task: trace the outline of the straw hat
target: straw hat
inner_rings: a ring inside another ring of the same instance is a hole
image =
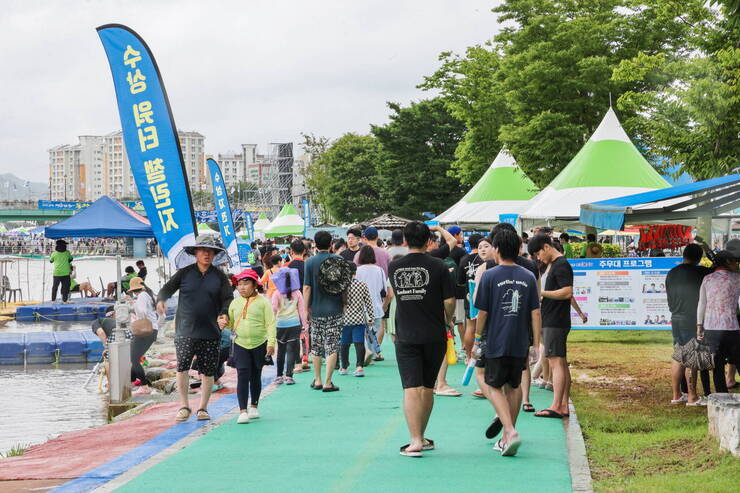
[[[129,293],[143,289],[144,289],[144,282],[142,278],[138,277],[133,277],[129,282],[130,287],[127,292]]]

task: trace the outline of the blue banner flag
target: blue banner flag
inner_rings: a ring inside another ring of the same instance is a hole
[[[207,162],[211,177],[216,214],[218,221],[222,242],[226,247],[230,261],[231,271],[238,272],[240,268],[240,258],[232,215],[226,191],[226,188],[220,168],[217,162],[209,157]]]
[[[247,231],[249,241],[253,241],[254,239],[254,225],[252,215],[251,213],[245,213],[244,215],[245,223],[245,227]]]
[[[304,228],[304,232],[303,234],[304,238],[308,238],[308,229],[311,225],[311,219],[310,208],[308,200],[303,199],[302,203],[303,207]]]
[[[155,60],[148,47],[141,37],[128,27],[117,24],[110,24],[96,28],[106,53],[112,73],[125,145],[132,173],[140,196],[159,246],[173,265],[178,269],[195,261],[191,255],[184,254],[183,248],[194,244],[196,230],[189,187],[176,127],[162,79]]]

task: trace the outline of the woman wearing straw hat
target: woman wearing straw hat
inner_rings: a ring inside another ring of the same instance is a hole
[[[198,420],[210,420],[207,407],[219,361],[221,335],[218,320],[222,319],[228,323],[228,308],[233,298],[233,289],[230,281],[226,274],[214,266],[221,259],[228,259],[227,253],[221,244],[211,236],[201,235],[195,239],[195,244],[184,248],[185,253],[194,256],[195,263],[178,270],[173,276],[161,289],[158,296],[157,311],[163,315],[166,311],[166,301],[179,289],[179,300],[176,314],[175,343],[177,362],[177,385],[181,407],[177,412],[176,421],[180,422],[188,420],[192,412],[188,401],[188,374],[194,357],[197,357],[203,378],[201,389],[200,405],[196,413]]]

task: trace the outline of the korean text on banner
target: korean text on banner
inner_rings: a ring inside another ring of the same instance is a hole
[[[238,272],[240,268],[240,259],[236,236],[230,207],[222,174],[218,164],[215,160],[208,158],[207,163],[209,168],[213,191],[215,208],[222,240],[227,250],[232,271]]]
[[[310,209],[308,200],[303,199],[302,204],[303,208],[304,230],[304,238],[308,238],[308,228],[310,227],[311,223]]]
[[[251,213],[245,211],[244,216],[245,221],[245,225],[247,232],[249,241],[253,241],[254,239],[254,226],[253,219]]]
[[[182,255],[184,247],[194,243],[196,230],[189,188],[174,120],[161,76],[153,56],[142,38],[127,26],[112,24],[96,28],[104,47],[112,73],[125,145],[133,176],[140,196],[158,243],[172,264],[178,269],[194,261],[192,256]]]

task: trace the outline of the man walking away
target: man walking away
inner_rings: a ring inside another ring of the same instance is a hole
[[[486,358],[484,385],[488,387],[484,392],[496,411],[496,417],[486,433],[487,438],[494,438],[503,426],[504,434],[493,448],[504,456],[514,456],[522,442],[515,427],[522,399],[521,379],[523,371],[528,365],[530,330],[534,335],[535,353],[539,344],[541,325],[540,305],[536,279],[532,273],[515,263],[520,247],[520,240],[516,232],[501,229],[492,240],[499,265],[483,273],[474,306],[479,309],[477,320],[478,332],[475,340],[485,337],[485,354],[481,356]]]
[[[541,293],[542,327],[545,355],[548,361],[553,381],[553,400],[550,408],[534,413],[538,417],[560,418],[569,417],[569,396],[571,377],[567,362],[567,337],[571,327],[570,310],[573,291],[573,271],[565,257],[553,246],[551,238],[545,234],[538,234],[528,241],[528,251],[531,257],[551,266]]]
[[[447,327],[451,324],[455,306],[454,283],[445,264],[441,260],[425,254],[431,236],[429,227],[422,222],[412,221],[405,226],[404,235],[410,250],[409,254],[392,262],[389,269],[391,285],[397,299],[396,324],[396,353],[399,372],[404,393],[403,406],[409,432],[411,438],[410,443],[399,448],[402,456],[421,457],[423,450],[433,450],[434,442],[424,436],[433,406],[435,380],[445,357]]]
[[[210,236],[201,235],[196,238],[195,245],[186,247],[185,252],[195,256],[196,262],[177,271],[161,289],[158,296],[157,311],[161,314],[166,313],[166,302],[176,291],[180,291],[176,315],[175,344],[177,363],[177,386],[181,407],[176,414],[176,421],[186,421],[192,412],[188,402],[188,374],[194,357],[197,357],[199,369],[203,376],[202,380],[200,405],[196,413],[198,420],[210,420],[207,407],[219,361],[221,334],[217,320],[222,320],[224,325],[228,324],[228,308],[233,299],[233,288],[229,279],[224,273],[213,265],[215,257],[227,255],[225,249]]]
[[[666,289],[668,306],[671,313],[671,322],[674,345],[682,346],[688,343],[694,338],[696,331],[696,318],[702,281],[706,275],[711,274],[711,269],[698,265],[703,255],[701,247],[695,243],[686,246],[683,252],[683,262],[670,270],[666,277]],[[687,386],[686,369],[677,361],[671,360],[671,385],[673,393],[671,404],[681,404],[687,402],[693,404],[700,401],[696,389],[696,382],[697,370],[691,370]],[[702,381],[706,395],[709,395],[709,371],[702,371]]]
[[[314,238],[318,253],[306,261],[305,268],[304,298],[309,311],[311,349],[314,367],[314,379],[310,385],[312,389],[334,392],[340,389],[332,383],[332,374],[336,366],[343,323],[342,293],[347,289],[351,281],[351,276],[348,265],[340,256],[328,253],[332,237],[328,231],[318,231]],[[322,384],[321,371],[322,358],[326,358],[326,375]]]
[[[391,246],[387,250],[392,259],[398,255],[406,255],[409,250],[407,246],[404,246],[404,240],[403,231],[400,229],[396,229],[392,231],[391,242]]]
[[[301,239],[294,239],[290,245],[290,254],[291,260],[286,266],[298,270],[300,283],[301,287],[304,283],[305,259],[306,247]]]

